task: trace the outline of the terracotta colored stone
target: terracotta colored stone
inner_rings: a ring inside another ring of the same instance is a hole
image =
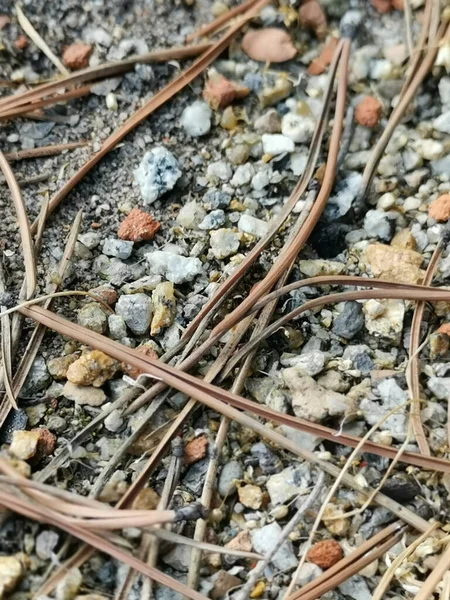
[[[145,241],[152,239],[160,227],[160,223],[153,219],[152,215],[134,207],[121,224],[120,224],[118,232],[118,237],[123,240],[129,240],[135,242]]]
[[[313,31],[318,39],[325,39],[327,28],[327,22],[325,14],[317,0],[305,0],[301,6],[300,6],[298,15],[300,25]]]
[[[186,465],[190,465],[202,459],[206,456],[208,445],[208,441],[207,436],[203,435],[194,439],[186,444],[184,452],[184,461]]]
[[[94,294],[98,298],[105,303],[110,306],[114,305],[117,301],[118,295],[115,289],[108,285],[102,285],[97,287],[90,290],[90,293]]]
[[[249,94],[249,90],[246,86],[241,86],[229,80],[222,75],[216,74],[207,80],[203,92],[203,97],[210,107],[214,110],[221,108],[225,108],[231,104],[235,100],[244,98]]]
[[[244,36],[242,42],[242,48],[247,55],[252,59],[257,61],[278,63],[292,59],[297,52],[288,33],[283,29],[271,27],[254,30],[249,30]]]
[[[28,44],[28,40],[26,36],[25,35],[21,35],[17,37],[18,38],[14,41],[14,45],[17,49],[22,50],[26,48]]]
[[[138,352],[145,355],[154,360],[158,360],[158,356],[154,349],[150,346],[143,344],[134,349]],[[133,379],[136,379],[145,372],[136,367],[129,365],[124,365],[123,370],[127,375]]]
[[[310,64],[308,68],[308,73],[311,75],[319,75],[323,73],[328,65],[331,64],[334,52],[339,40],[335,37],[331,37],[326,43],[323,48],[319,56],[313,60]]]
[[[307,554],[307,560],[317,565],[325,570],[336,564],[340,560],[343,558],[343,550],[337,541],[329,539],[331,540],[325,540],[318,542],[311,547]]]
[[[447,221],[450,216],[450,194],[443,194],[433,201],[430,205],[428,211],[429,216],[437,221]]]
[[[382,106],[380,102],[375,98],[370,96],[366,96],[359,102],[355,109],[355,120],[360,124],[366,127],[372,128],[376,126],[380,118]]]
[[[450,323],[445,323],[441,325],[437,331],[438,334],[443,334],[449,336],[450,336]]]
[[[402,11],[404,10],[404,0],[391,0],[393,8],[397,10]]]
[[[81,69],[87,67],[89,63],[89,57],[93,49],[91,45],[79,43],[74,43],[66,48],[63,54],[63,61],[66,66],[71,69]]]
[[[40,458],[46,457],[51,455],[54,451],[56,444],[56,436],[52,433],[45,427],[41,427],[31,430],[39,433],[39,440],[38,440],[36,456]]]
[[[384,14],[390,11],[392,8],[391,0],[370,0],[370,1],[372,5],[380,14]]]

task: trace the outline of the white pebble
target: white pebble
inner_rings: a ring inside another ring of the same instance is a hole
[[[285,136],[280,134],[262,134],[262,140],[264,153],[274,156],[288,152],[293,152],[295,148],[295,144],[292,140]]]

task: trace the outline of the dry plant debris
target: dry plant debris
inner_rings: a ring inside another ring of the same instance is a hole
[[[36,597],[196,599],[359,599],[449,597],[447,526],[449,475],[449,257],[450,81],[447,75],[448,16],[435,0],[425,0],[424,8],[409,2],[322,2],[177,2],[151,12],[134,0],[126,6],[115,0],[95,11],[79,3],[37,1],[36,6],[8,7],[0,17],[2,154],[0,304],[1,338],[0,459],[0,594],[19,600]]]

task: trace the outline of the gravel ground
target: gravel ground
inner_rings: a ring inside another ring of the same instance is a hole
[[[351,49],[344,139],[347,143],[325,211],[292,270],[289,281],[320,275],[356,275],[419,284],[450,217],[450,81],[443,51],[397,127],[380,162],[363,211],[357,201],[363,171],[401,93],[408,54],[404,14],[396,2],[322,1],[329,25],[297,26],[298,1],[265,8],[253,26],[287,32],[283,52],[296,52],[294,59],[276,63],[269,53],[283,46],[277,37],[241,45],[242,35],[205,73],[135,129],[78,184],[48,221],[39,258],[37,295],[45,294],[58,279],[56,274],[70,228],[81,209],[82,223],[73,258],[62,285],[66,290],[95,291],[112,309],[78,296],[58,300],[53,309],[75,322],[156,358],[173,348],[204,304],[270,228],[304,170],[313,133],[320,113],[330,60],[322,50],[333,48],[342,17],[361,21]],[[414,303],[400,300],[369,300],[324,306],[282,328],[260,345],[242,394],[270,408],[361,437],[386,414],[410,399],[406,374]],[[133,386],[138,373],[103,354],[48,332],[20,395],[20,411],[12,411],[0,431],[3,455],[25,474],[36,478],[91,420]],[[90,145],[49,157],[12,162],[31,221],[37,217],[41,206],[132,113],[183,69],[186,63],[139,65],[128,74],[96,84],[89,95],[45,110],[45,119],[16,118],[1,124],[3,153],[84,140]],[[221,453],[205,539],[213,544],[265,554],[317,481],[315,466],[263,440],[250,430],[232,422]],[[218,2],[90,2],[37,0],[23,4],[23,11],[59,58],[72,43],[91,45],[90,66],[184,43],[185,36],[233,4]],[[47,483],[84,495],[93,494],[111,506],[122,497],[187,399],[178,392],[167,398],[99,490],[95,483],[120,445],[142,425],[145,407],[128,418],[117,409],[75,449]],[[70,557],[77,546],[59,530],[13,516],[3,519],[0,531],[0,591],[15,599],[34,598],[49,569]],[[448,458],[449,339],[445,329],[450,304],[444,301],[425,307],[422,329],[427,342],[421,350],[422,420],[432,456]],[[298,583],[303,586],[393,520],[392,512],[374,505],[349,517],[343,515],[363,505],[360,494],[341,485],[327,505],[314,541],[333,541],[323,552],[317,544],[300,571]],[[177,508],[200,499],[221,416],[205,408],[196,409],[180,431],[185,455],[169,506]],[[19,90],[55,76],[57,70],[31,41],[24,47],[18,40],[22,32],[11,5],[0,0],[0,12],[11,19],[0,29],[0,64],[3,96],[12,93],[5,80]],[[449,477],[399,462],[384,484],[383,492],[427,520],[447,521]],[[328,477],[256,584],[250,596],[282,600],[332,480]],[[125,568],[98,553],[59,584],[56,598],[112,598],[125,579]],[[310,209],[321,180],[333,120],[329,121],[314,181],[290,217],[214,319],[219,322],[269,270],[299,215]],[[215,600],[245,583],[253,566],[251,560],[205,553],[200,567],[199,592]],[[7,288],[16,302],[24,275],[17,221],[5,182],[0,185],[0,238]],[[321,598],[369,600],[388,564],[418,535],[411,530],[381,558]],[[405,564],[390,588],[390,598],[412,598],[436,561],[439,545],[432,545]],[[378,443],[420,451],[408,427],[408,406],[386,418],[371,438]],[[342,468],[351,449],[275,423],[274,428],[323,459]],[[162,542],[157,568],[186,583],[191,557],[190,547]],[[387,471],[389,460],[366,452],[353,461],[349,473],[375,488]],[[169,455],[159,463],[135,507],[156,508],[173,458]],[[324,292],[314,286],[292,292],[278,304],[277,317]],[[446,286],[450,265],[445,249],[432,285]],[[195,375],[204,376],[228,336],[196,365]],[[417,41],[423,16],[422,2],[413,1],[412,38]],[[154,596],[159,600],[176,599],[173,591],[156,585]],[[140,531],[121,531],[135,550],[141,542]],[[194,525],[183,520],[173,530],[192,538]],[[26,320],[18,356],[22,354],[34,324]],[[144,597],[138,576],[127,598]],[[20,574],[12,578],[7,561],[15,557]],[[240,372],[236,369],[223,385],[229,389]]]

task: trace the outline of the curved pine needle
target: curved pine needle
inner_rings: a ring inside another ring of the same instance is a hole
[[[416,303],[412,321],[410,334],[409,365],[409,372],[412,400],[410,417],[414,433],[421,453],[427,455],[431,454],[430,449],[425,434],[421,418],[420,394],[421,394],[419,378],[419,354],[420,332],[425,306],[425,302],[421,301]],[[443,248],[443,244],[441,240],[434,251],[425,274],[423,285],[431,285]]]
[[[54,54],[45,41],[35,29],[18,4],[15,4],[15,8],[18,21],[24,31],[34,43],[47,57],[63,75],[67,76],[69,73],[68,69],[64,66],[57,56]]]
[[[26,281],[26,299],[30,299],[34,295],[36,284],[36,271],[34,251],[30,230],[30,227],[24,203],[20,189],[17,183],[13,172],[3,153],[0,150],[0,167],[5,178],[11,194],[15,210],[17,215],[24,257],[24,261]]]
[[[23,314],[44,324],[48,327],[62,334],[73,338],[94,348],[98,348],[122,362],[131,364],[149,375],[161,380],[166,384],[195,398],[217,410],[223,410],[222,401],[240,409],[263,417],[331,440],[337,443],[343,443],[354,447],[360,440],[358,438],[340,433],[336,435],[335,431],[283,413],[279,413],[259,404],[238,396],[205,382],[179,370],[179,369],[151,359],[103,336],[68,321],[42,308],[33,307],[21,309]],[[444,472],[450,472],[450,461],[409,452],[402,455],[402,460],[423,467]],[[395,458],[396,450],[390,447],[367,442],[365,448],[369,451],[391,458]],[[196,403],[190,400],[173,424],[175,425],[181,417],[182,421]],[[316,299],[325,304],[327,299]],[[419,299],[425,298],[423,293]]]

